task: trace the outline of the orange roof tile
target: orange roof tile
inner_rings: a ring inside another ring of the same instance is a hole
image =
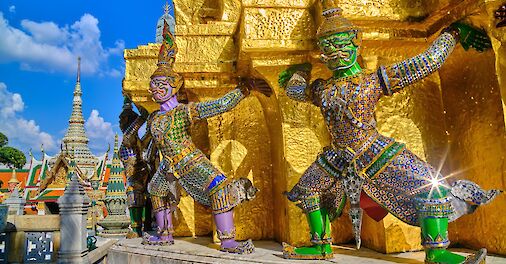
[[[4,192],[8,190],[8,181],[11,179],[12,175],[12,170],[8,169],[0,169],[0,191]],[[21,188],[25,188],[25,182],[27,178],[29,170],[22,169],[20,170],[16,170],[16,177],[21,184]]]

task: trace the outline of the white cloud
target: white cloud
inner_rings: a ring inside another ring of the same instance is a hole
[[[15,116],[16,112],[21,112],[24,108],[24,103],[22,99],[20,94],[14,93],[16,94],[10,94],[6,89],[6,88],[5,84],[1,83],[0,84],[0,92],[1,96],[0,99],[0,103],[1,107],[0,112],[3,118],[7,118]]]
[[[62,72],[74,73],[76,69],[76,57],[82,56],[82,63],[81,67],[83,73],[111,72],[117,70],[109,68],[107,61],[110,56],[121,56],[125,45],[123,40],[116,40],[114,47],[104,48],[100,40],[101,32],[98,26],[99,22],[97,18],[90,14],[85,14],[77,21],[70,25],[60,26],[53,22],[36,22],[25,19],[21,21],[21,30],[10,25],[7,20],[0,11],[0,55],[0,62],[19,62],[22,69],[26,70],[39,71]]]
[[[115,47],[107,49],[107,53],[110,55],[118,55],[122,56],[125,48],[125,44],[123,40],[118,40],[116,41],[115,42]]]
[[[107,75],[113,77],[120,77],[122,76],[122,72],[120,72],[120,71],[116,69],[112,69],[112,70],[106,72]]]
[[[4,133],[9,139],[9,145],[18,148],[26,153],[30,148],[35,149],[39,149],[42,143],[44,144],[44,148],[49,151],[57,150],[55,141],[51,135],[41,130],[39,126],[34,120],[27,120],[20,116],[24,109],[24,103],[20,94],[9,92],[5,83],[0,82],[0,125],[0,132]]]
[[[11,13],[15,13],[16,11],[16,7],[13,5],[12,4],[9,8],[9,12]]]
[[[24,19],[21,21],[21,25],[27,32],[31,34],[34,42],[39,43],[44,43],[50,45],[60,45],[64,44],[66,40],[69,33],[68,31],[68,27],[61,28],[53,22],[43,22],[39,23]]]
[[[103,117],[101,117],[98,110],[93,109],[89,117],[85,123],[86,134],[90,140],[89,145],[92,152],[96,155],[104,153],[107,149],[110,144],[112,150],[114,142],[114,134],[111,123],[105,121]]]

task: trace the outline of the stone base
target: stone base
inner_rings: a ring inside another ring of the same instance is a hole
[[[225,253],[218,250],[219,246],[211,242],[210,238],[201,237],[199,238],[180,238],[176,239],[175,244],[170,246],[157,246],[141,245],[141,239],[126,239],[118,241],[115,245],[110,248],[107,257],[107,263],[117,264],[136,263],[220,263],[228,264],[237,263],[270,263],[274,264],[289,263],[320,263],[323,261],[311,261],[289,260],[282,258],[282,246],[278,243],[271,241],[255,241],[256,250],[253,254],[245,255],[237,255]],[[357,250],[351,246],[333,246],[334,258],[329,260],[329,262],[338,263],[356,264],[361,263],[375,264],[398,263],[423,263],[424,257],[424,252],[412,252],[397,254],[383,254],[364,248]],[[506,258],[489,256],[486,263],[506,263]],[[451,249],[465,255],[471,253],[471,250]]]
[[[89,254],[88,250],[83,252],[77,253],[68,253],[70,252],[64,253],[60,253],[59,251],[57,262],[59,264],[85,264],[89,263],[88,252]]]
[[[113,232],[112,230],[122,230],[127,228],[130,224],[130,220],[129,216],[125,215],[108,215],[107,217],[97,223],[100,226],[104,228],[104,230],[109,230]]]
[[[100,231],[98,235],[102,237],[125,237],[129,230],[130,229],[105,229],[101,231]]]

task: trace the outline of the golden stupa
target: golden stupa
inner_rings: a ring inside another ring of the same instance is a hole
[[[255,200],[237,208],[236,215],[238,238],[271,239],[299,245],[307,240],[308,228],[302,212],[281,194],[291,188],[323,147],[329,143],[329,138],[318,107],[289,100],[277,84],[277,75],[289,65],[307,62],[313,63],[312,77],[329,77],[330,73],[319,61],[314,36],[321,19],[321,4],[313,0],[174,0],[178,53],[174,69],[183,75],[189,100],[203,100],[215,98],[234,87],[238,76],[254,76],[267,80],[274,90],[274,95],[269,98],[256,94],[244,100],[232,111],[198,125],[193,136],[217,165],[230,177],[248,176],[260,190]],[[442,28],[467,15],[474,24],[482,26],[492,38],[493,49],[484,53],[465,51],[459,46],[439,72],[400,93],[381,100],[377,113],[379,131],[406,143],[410,149],[436,166],[442,164],[443,173],[474,181],[486,189],[506,189],[504,100],[506,95],[506,28],[496,29],[493,12],[503,2],[497,1],[449,0],[349,0],[338,1],[346,17],[363,30],[362,63],[365,69],[374,70],[380,65],[387,65],[424,51]],[[492,203],[451,224],[450,235],[452,242],[474,248],[485,247],[492,253],[506,254],[506,220],[503,216],[506,205],[506,195],[501,195]],[[386,253],[421,249],[419,228],[408,226],[390,215],[378,223],[364,215],[362,245]],[[156,67],[159,44],[149,44],[125,51],[126,68],[123,89],[134,101],[152,111],[158,108],[148,95],[149,77]],[[176,235],[188,236],[209,234],[212,230],[211,215],[186,195],[180,203]],[[332,223],[335,243],[352,240],[351,225],[346,215]]]

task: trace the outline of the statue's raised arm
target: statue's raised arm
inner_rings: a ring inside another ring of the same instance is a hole
[[[490,40],[484,31],[464,23],[460,22],[455,22],[443,30],[440,35],[430,46],[426,51],[413,57],[386,67],[381,65],[377,71],[381,87],[385,95],[390,95],[413,83],[414,83],[426,77],[432,73],[440,69],[459,41],[466,51],[471,47],[481,52],[491,47]]]
[[[236,107],[239,103],[242,100],[250,94],[250,91],[255,90],[269,97],[272,92],[270,88],[262,79],[242,78],[236,88],[217,99],[213,100],[195,103],[189,103],[188,107],[191,120],[200,119],[204,119],[212,117],[229,111]]]

